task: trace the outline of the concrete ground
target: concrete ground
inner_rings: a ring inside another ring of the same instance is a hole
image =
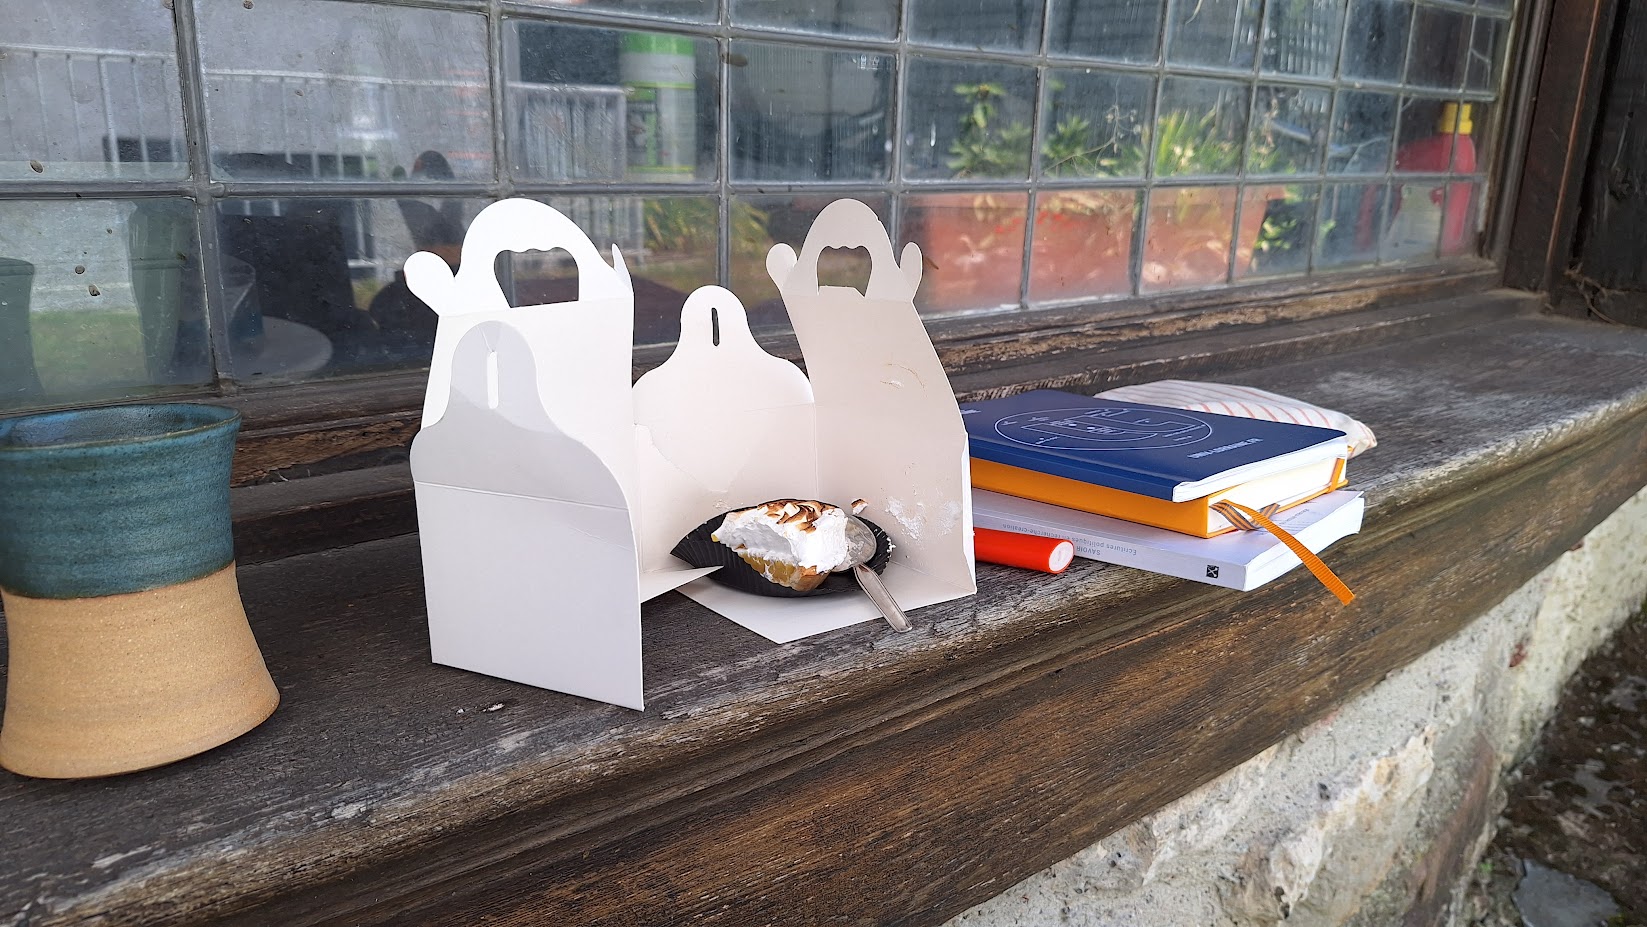
[[[1477,868],[1466,905],[1454,923],[1477,927],[1647,927],[1647,605],[1629,622],[1566,684],[1558,712],[1543,733],[1535,752],[1511,774],[1506,805],[1495,839]]]

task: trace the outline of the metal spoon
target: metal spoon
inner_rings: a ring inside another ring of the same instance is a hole
[[[912,624],[885,586],[880,576],[866,564],[873,558],[877,548],[877,540],[871,529],[858,518],[847,515],[846,535],[852,572],[861,587],[895,631],[904,632],[911,630]]]

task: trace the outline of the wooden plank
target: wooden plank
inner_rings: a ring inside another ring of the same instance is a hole
[[[414,536],[248,567],[242,574],[247,608],[285,702],[266,725],[221,750],[159,770],[83,784],[0,779],[0,921],[51,924],[586,923],[931,923],[1221,772],[1431,646],[1547,563],[1647,478],[1647,334],[1549,318],[1520,319],[1231,377],[1356,413],[1379,431],[1381,446],[1354,464],[1351,477],[1371,494],[1367,530],[1329,554],[1361,598],[1344,610],[1302,575],[1247,595],[1084,562],[1059,578],[981,568],[979,596],[917,612],[917,632],[895,636],[869,624],[775,647],[671,594],[645,609],[647,711],[639,714],[429,664]]]

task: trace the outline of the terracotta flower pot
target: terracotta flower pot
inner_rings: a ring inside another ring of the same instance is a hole
[[[206,405],[166,404],[57,413],[0,421],[0,597],[4,603],[9,650],[5,714],[0,730],[0,765],[23,775],[53,778],[100,776],[154,767],[216,747],[255,727],[272,713],[279,698],[248,625],[237,590],[228,502],[229,468],[240,417],[231,410]]]

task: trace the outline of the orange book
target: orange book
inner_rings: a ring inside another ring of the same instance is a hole
[[[1273,504],[1278,512],[1345,486],[1345,458],[1331,458],[1314,462],[1220,490],[1202,498],[1175,502],[971,457],[972,486],[979,488],[1203,537],[1211,537],[1237,529],[1211,506],[1226,499],[1259,511]]]

